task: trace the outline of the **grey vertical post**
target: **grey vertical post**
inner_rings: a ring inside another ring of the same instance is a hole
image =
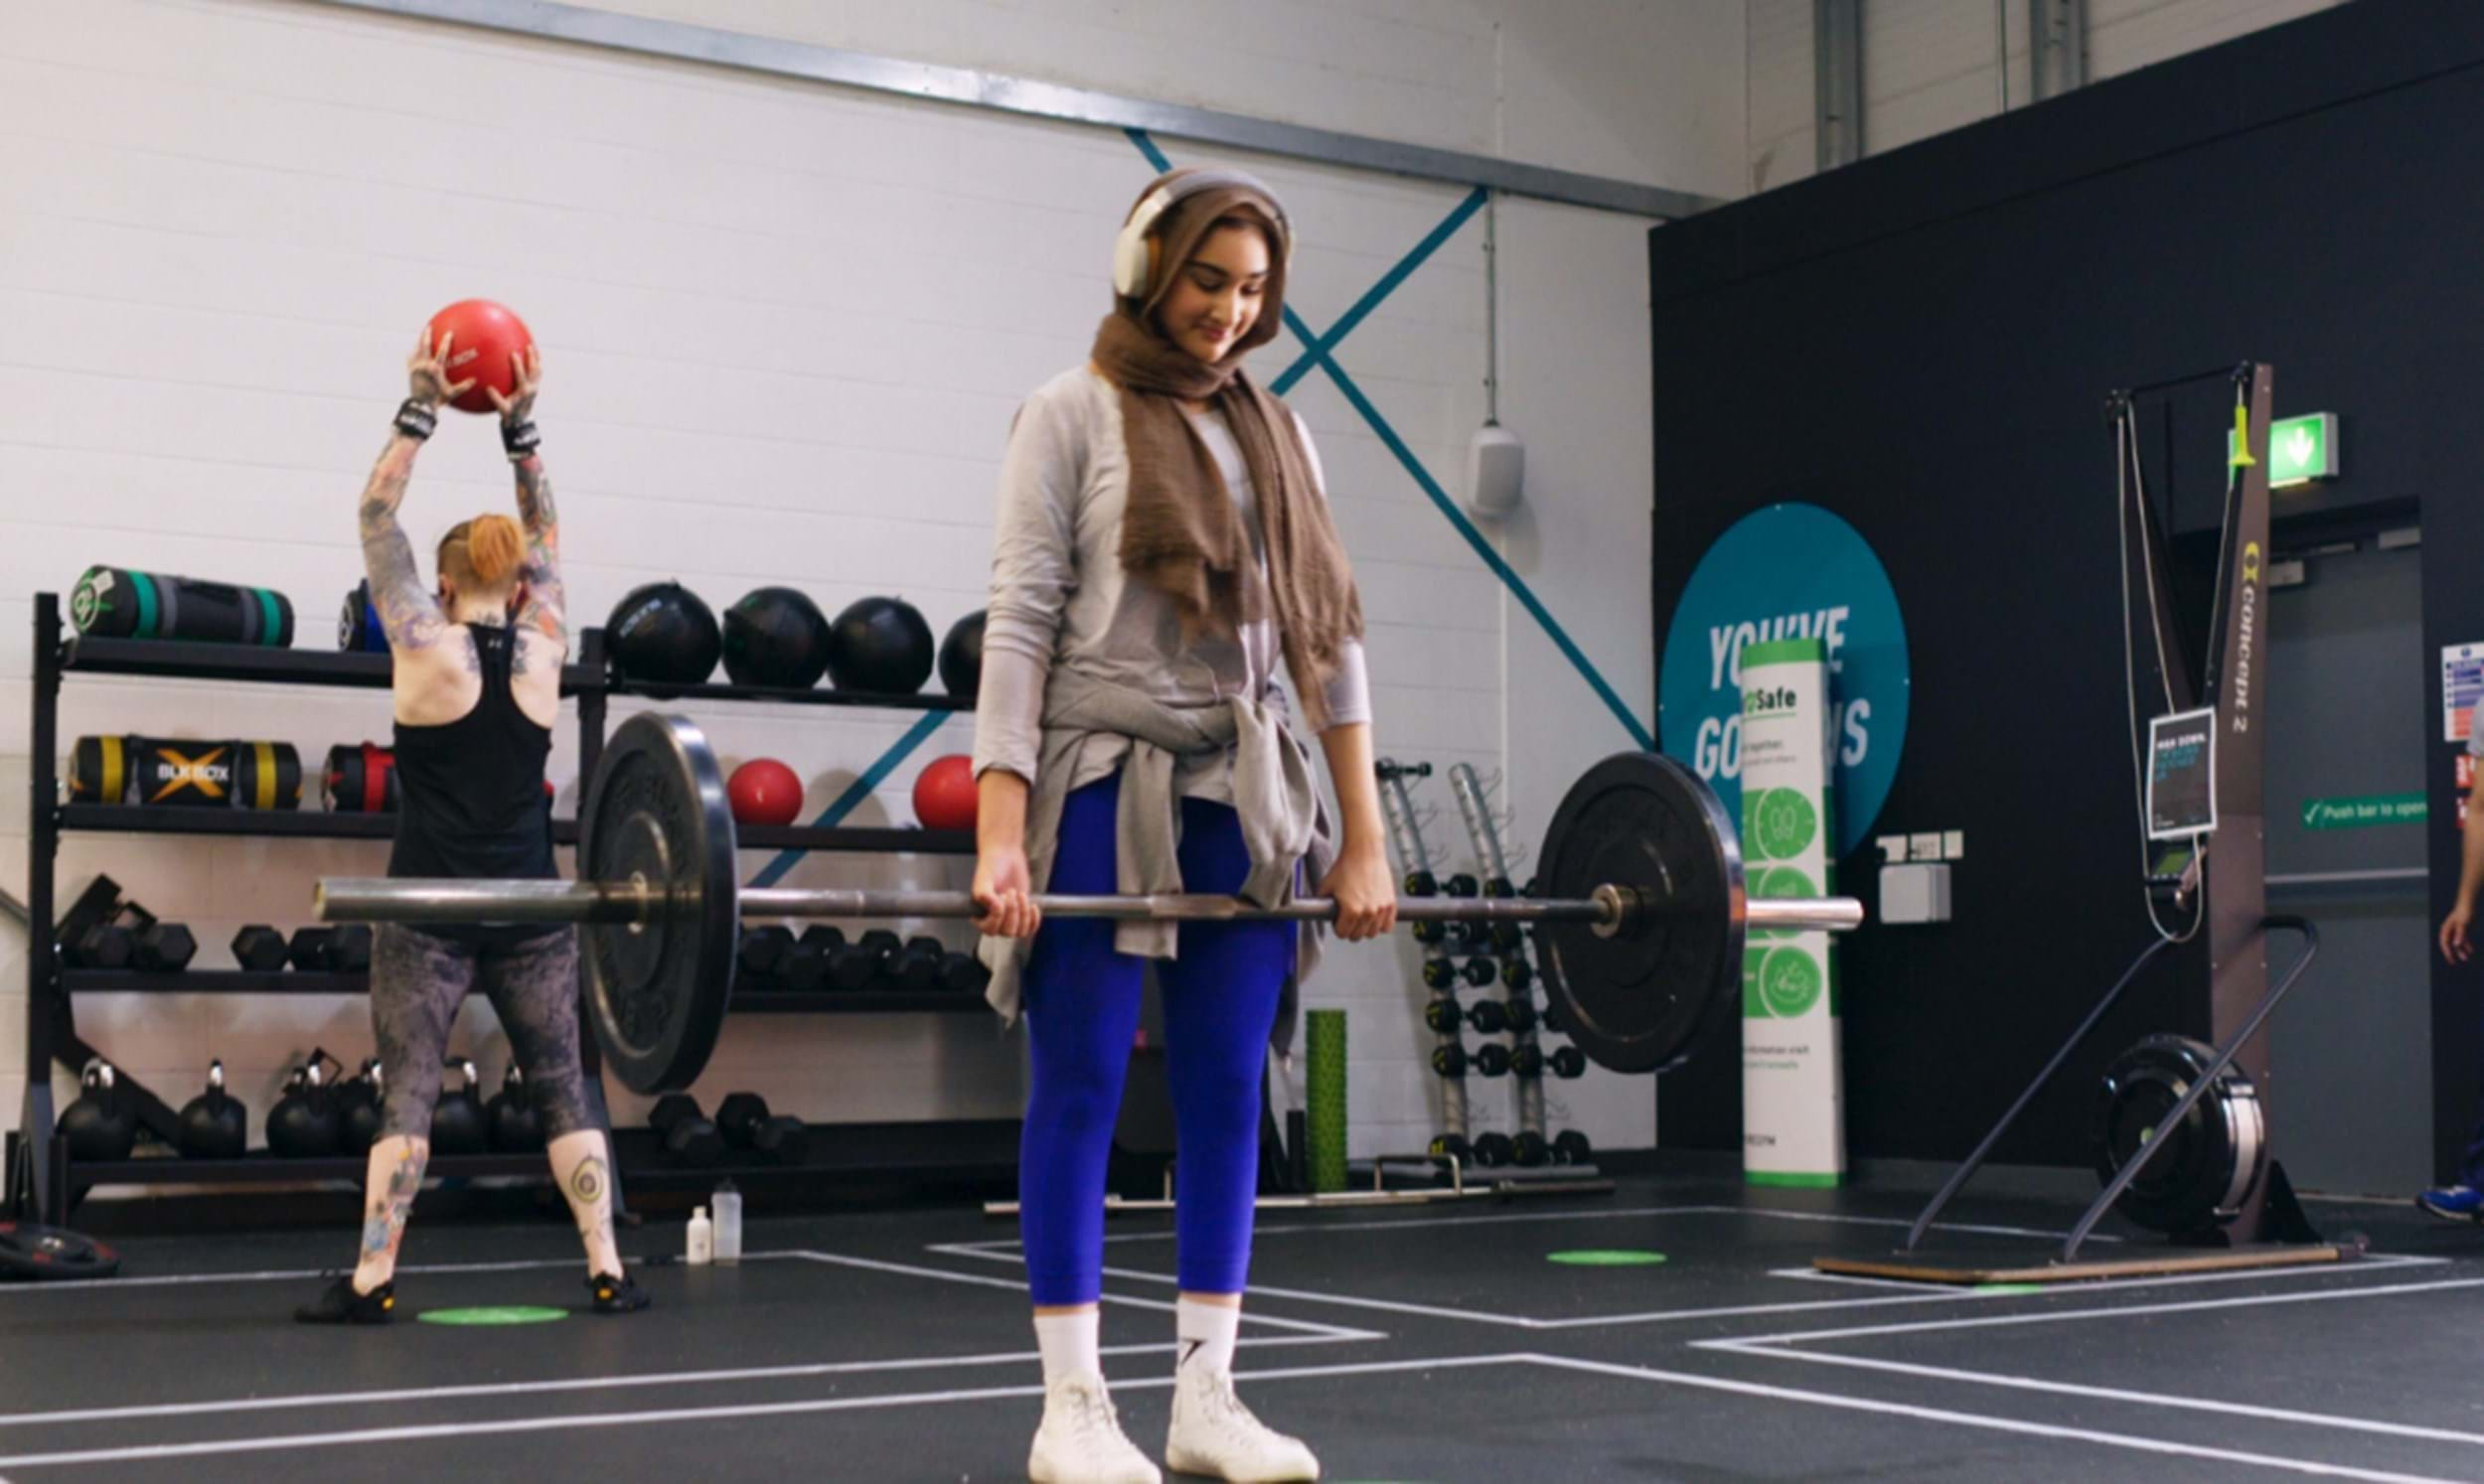
[[[2029,0],[2031,96],[2035,100],[2061,95],[2085,84],[2087,66],[2087,25],[2085,0]]]
[[[1864,147],[1863,118],[1861,0],[1814,0],[1815,117],[1818,169],[1823,172],[1861,159]]]

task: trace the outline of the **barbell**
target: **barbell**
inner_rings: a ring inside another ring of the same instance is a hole
[[[741,914],[791,918],[973,918],[978,912],[969,892],[849,889],[742,889],[737,880],[736,839],[720,768],[699,727],[683,717],[641,712],[615,729],[586,792],[575,880],[323,878],[313,911],[319,921],[423,924],[579,924],[588,1015],[607,1064],[631,1090],[649,1095],[688,1087],[707,1063],[730,1004]],[[1514,921],[1533,925],[1546,994],[1571,1038],[1596,1063],[1620,1072],[1652,1072],[1679,1063],[1714,1010],[1741,1000],[1749,934],[1849,930],[1863,920],[1853,898],[1749,898],[1736,833],[1719,800],[1694,774],[1656,753],[1624,753],[1600,761],[1570,789],[1547,828],[1534,897],[1408,899],[1397,904],[1401,919]],[[1333,919],[1334,902],[1313,897],[1265,908],[1228,895],[1164,894],[1125,896],[1037,895],[1045,916],[1197,922]]]

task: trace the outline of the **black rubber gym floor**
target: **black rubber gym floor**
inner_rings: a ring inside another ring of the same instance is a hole
[[[1333,1480],[2098,1480],[2307,1475],[2374,1480],[2484,1479],[2484,1391],[2473,1381],[2484,1298],[2484,1229],[2437,1226],[2407,1208],[2318,1204],[2314,1219],[2371,1236],[2372,1257],[2334,1267],[2000,1293],[1813,1276],[1813,1256],[1887,1252],[1923,1195],[1911,1180],[1830,1192],[1752,1192],[1728,1177],[1630,1177],[1614,1196],[1264,1216],[1240,1362],[1245,1396],[1266,1418],[1313,1441]],[[8,1480],[732,1479],[1003,1480],[1019,1478],[1041,1398],[1009,1225],[961,1208],[751,1220],[739,1268],[642,1267],[657,1308],[618,1320],[588,1315],[566,1223],[482,1226],[418,1220],[399,1284],[401,1317],[444,1308],[550,1304],[569,1317],[518,1326],[313,1330],[288,1319],[354,1241],[350,1229],[119,1239],[125,1275],[99,1284],[0,1287],[0,1477]],[[1153,1215],[1114,1218],[1108,1251],[1107,1367],[1133,1439],[1161,1449],[1170,1364],[1170,1224]],[[1955,1220],[2034,1255],[2075,1216],[2082,1186],[2044,1178],[1958,1203]],[[1661,1264],[1570,1265],[1550,1256],[1585,1251],[1659,1252]],[[681,1224],[658,1219],[624,1239],[631,1251],[679,1252]]]

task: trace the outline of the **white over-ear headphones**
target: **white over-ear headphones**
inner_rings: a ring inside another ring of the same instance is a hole
[[[1143,198],[1115,241],[1113,271],[1115,291],[1123,297],[1136,297],[1148,291],[1151,264],[1147,237],[1166,211],[1182,199],[1207,190],[1233,188],[1252,191],[1264,198],[1274,211],[1288,266],[1292,256],[1293,232],[1282,205],[1267,184],[1244,171],[1220,169],[1201,169],[1184,174]]]

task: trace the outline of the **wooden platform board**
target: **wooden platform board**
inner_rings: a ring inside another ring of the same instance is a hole
[[[2157,1249],[2129,1256],[2074,1262],[2028,1261],[2001,1254],[1921,1252],[1876,1258],[1826,1257],[1816,1259],[1813,1265],[1818,1272],[1949,1285],[2045,1284],[2312,1265],[2342,1261],[2361,1255],[2357,1246],[2319,1245],[2261,1245],[2224,1251]]]

